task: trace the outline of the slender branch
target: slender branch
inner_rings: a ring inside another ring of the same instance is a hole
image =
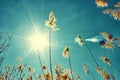
[[[2,53],[10,47],[10,43],[12,36],[7,33],[8,34],[4,34],[8,36],[7,37],[4,41],[3,43],[2,40],[1,34],[2,35],[1,33],[0,37],[0,43],[1,41],[0,46],[0,53]]]
[[[5,58],[5,54],[3,57],[0,57],[0,66],[1,66]]]

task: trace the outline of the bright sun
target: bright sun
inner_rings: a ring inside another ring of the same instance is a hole
[[[33,36],[31,41],[29,42],[31,42],[31,46],[35,49],[41,49],[45,48],[48,44],[48,42],[46,38],[44,36],[40,35],[36,34],[38,35]]]
[[[38,50],[43,51],[45,47],[46,48],[49,44],[48,37],[46,34],[42,34],[37,31],[35,34],[29,37],[30,41],[30,45],[32,49],[32,50],[37,51]]]

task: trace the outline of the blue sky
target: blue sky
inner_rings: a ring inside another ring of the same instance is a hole
[[[42,0],[9,0],[3,1],[5,0],[0,0],[0,32],[5,33],[9,33],[13,35],[12,40],[11,46],[5,53],[7,54],[4,62],[2,66],[6,64],[16,65],[17,61],[16,60],[18,56],[20,56],[24,59],[24,63],[26,63],[32,65],[35,69],[38,74],[37,69],[39,69],[39,64],[37,56],[38,55],[33,52],[32,51],[29,55],[25,56],[29,51],[30,46],[25,38],[29,35],[33,33],[33,27],[35,26],[39,27],[39,28],[42,33],[46,33],[49,29],[44,25],[46,19],[47,21],[50,12],[53,11],[57,19],[57,27],[61,28],[61,30],[54,32],[52,32],[52,43],[56,44],[57,45],[52,45],[52,61],[53,65],[57,63],[59,64],[63,64],[63,67],[67,68],[68,67],[69,67],[68,63],[68,59],[64,59],[62,56],[62,52],[63,52],[65,46],[69,46],[70,50],[71,60],[73,70],[78,74],[85,80],[89,80],[88,79],[92,80],[91,76],[87,75],[85,75],[84,71],[83,73],[82,64],[87,64],[90,70],[96,77],[97,80],[102,80],[101,76],[95,71],[96,66],[93,60],[90,55],[88,50],[85,45],[81,48],[76,42],[75,44],[74,39],[78,34],[80,35],[84,38],[90,38],[99,34],[99,32],[105,31],[113,35],[114,36],[120,37],[120,21],[115,20],[111,17],[102,13],[102,9],[103,10],[107,8],[97,8],[97,7],[94,0]],[[99,59],[99,57],[105,55],[105,49],[101,48],[97,43],[94,43],[88,42],[88,45],[96,58],[97,61],[101,66],[103,68],[107,71],[106,67],[103,62]],[[113,51],[109,49],[106,50],[107,54],[106,54],[109,59],[117,66],[120,68],[120,62],[119,64],[120,54],[120,48],[116,47]],[[49,68],[48,53],[48,48],[47,46],[44,52],[44,55],[41,55],[42,63],[47,65]],[[109,1],[109,3],[110,5],[107,7],[113,8],[112,5],[120,0]],[[115,70],[114,69],[114,74],[116,78],[116,80],[119,80],[119,76],[117,71]]]

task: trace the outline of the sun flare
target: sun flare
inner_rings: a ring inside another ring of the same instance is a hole
[[[31,45],[34,49],[40,49],[46,47],[48,45],[47,40],[46,38],[40,35],[35,35],[33,38],[32,36]]]
[[[42,51],[49,45],[48,36],[47,34],[42,34],[37,31],[37,33],[35,33],[35,34],[30,36],[29,39],[30,47],[33,49],[31,50],[38,51],[36,50]]]

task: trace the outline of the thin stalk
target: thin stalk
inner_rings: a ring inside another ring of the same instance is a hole
[[[112,74],[113,76],[113,74],[110,69],[110,66],[106,63],[105,63],[108,70],[111,76]],[[105,56],[107,56],[107,52],[105,48]],[[111,78],[110,77],[110,79],[111,79]]]
[[[113,67],[120,73],[120,69],[115,65],[113,63]]]
[[[96,60],[91,50],[87,44],[86,42],[85,44],[86,46],[89,51],[90,54],[94,61],[97,66],[98,68],[99,66],[99,65]]]
[[[52,80],[53,80],[53,75],[52,70],[52,66],[51,53],[51,30],[50,28],[49,35],[49,56],[50,66],[50,70],[52,78]]]
[[[104,49],[105,51],[105,57],[107,57],[107,53],[106,49]],[[105,47],[104,46],[104,48],[105,48]]]
[[[109,65],[106,64],[107,67],[110,74],[111,76],[112,74],[112,73],[110,69]],[[111,78],[110,76],[110,80],[113,80]]]
[[[95,80],[95,78],[93,74],[92,73],[91,71],[90,74],[92,76],[93,80]]]
[[[74,80],[74,78],[72,72],[71,62],[71,58],[69,53],[68,56],[69,54],[69,60],[70,72],[72,76],[72,80]]]
[[[34,78],[37,80],[37,78],[35,74],[35,72],[33,72]]]
[[[43,72],[42,65],[41,58],[38,50],[38,56],[40,65],[42,72],[43,76],[44,74],[44,70]]]
[[[112,67],[112,64],[111,67],[109,67],[112,73],[113,76],[114,74]]]

